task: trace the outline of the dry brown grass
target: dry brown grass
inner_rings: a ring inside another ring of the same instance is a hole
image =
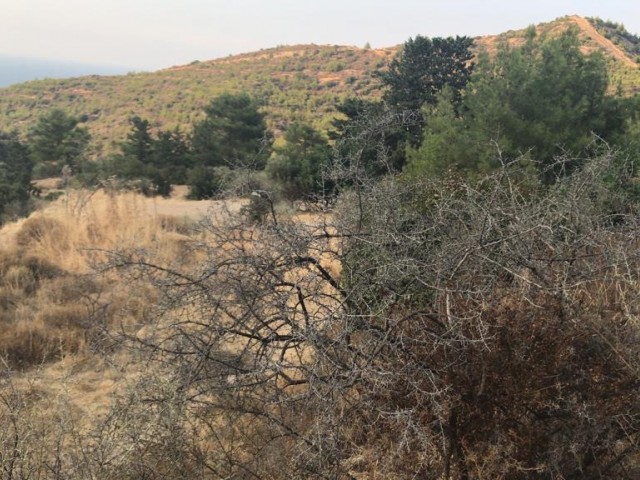
[[[15,433],[20,439],[20,461],[13,474],[29,478],[49,459],[55,458],[57,442],[63,442],[66,448],[109,417],[117,391],[123,391],[128,383],[134,382],[145,368],[127,353],[115,350],[112,338],[106,334],[108,329],[141,328],[158,300],[156,290],[150,285],[132,288],[117,269],[96,274],[96,268],[107,256],[107,252],[128,249],[153,251],[155,256],[169,263],[189,261],[188,251],[192,224],[201,211],[197,207],[190,212],[180,199],[170,199],[162,204],[168,208],[177,201],[182,211],[179,217],[160,213],[157,203],[134,193],[108,193],[101,191],[68,191],[60,198],[26,219],[3,226],[0,231],[0,382],[0,469],[6,473],[5,454],[13,452],[8,446]],[[109,360],[102,355],[109,351]]]
[[[116,252],[135,251],[138,258],[153,258],[154,263],[187,270],[201,259],[195,245],[210,242],[206,231],[194,229],[194,219],[202,213],[203,204],[175,198],[160,201],[147,199],[134,193],[110,194],[103,192],[68,192],[45,209],[0,230],[0,369],[8,373],[0,377],[0,404],[4,393],[16,399],[13,403],[0,407],[0,439],[0,451],[9,438],[11,413],[23,419],[17,426],[23,443],[30,453],[24,456],[26,468],[53,457],[57,440],[69,452],[76,452],[73,442],[110,441],[109,448],[117,449],[131,441],[127,433],[141,435],[139,428],[160,428],[145,417],[154,413],[138,412],[140,424],[128,424],[130,418],[113,414],[147,406],[126,404],[128,387],[152,376],[160,383],[166,379],[133,353],[118,349],[107,331],[116,332],[121,328],[143,337],[155,327],[144,322],[154,317],[159,292],[147,281],[133,282],[122,269],[114,268],[96,274],[94,269]],[[162,452],[170,446],[161,446],[159,451],[128,452],[134,462],[145,460],[158,472],[159,461],[170,458]],[[236,200],[225,204],[208,202],[208,215],[215,217],[238,211],[244,202]],[[322,214],[304,213],[296,221],[321,228]],[[108,437],[94,437],[97,430],[108,424],[114,429],[100,431]],[[184,465],[178,463],[167,470],[184,471]],[[127,462],[126,456],[118,452],[120,462]],[[113,478],[108,475],[95,478]]]
[[[156,297],[151,288],[131,292],[115,271],[99,276],[94,275],[95,266],[105,259],[107,252],[122,249],[152,250],[157,257],[171,263],[183,258],[189,241],[190,218],[156,214],[150,211],[148,199],[134,193],[111,194],[101,191],[70,191],[46,208],[31,215],[28,219],[5,226],[0,232],[0,322],[3,328],[0,338],[0,353],[12,368],[26,368],[85,352],[95,341],[95,336],[104,326],[118,322],[126,324],[141,323],[146,311],[155,303]]]

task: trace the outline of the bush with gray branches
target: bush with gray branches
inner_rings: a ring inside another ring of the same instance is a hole
[[[164,292],[151,329],[119,332],[123,341],[163,367],[163,390],[145,397],[146,402],[180,414],[194,436],[184,454],[206,478],[506,478],[637,478],[640,473],[639,445],[640,437],[640,361],[638,207],[632,168],[606,148],[598,157],[586,160],[582,169],[548,187],[537,184],[517,160],[475,184],[454,177],[419,184],[391,176],[379,182],[351,181],[334,212],[309,222],[281,219],[250,226],[232,214],[201,224],[197,243],[191,245],[201,259],[198,270],[182,270],[154,262],[153,252],[113,252],[110,268],[127,269],[136,281],[152,282]]]

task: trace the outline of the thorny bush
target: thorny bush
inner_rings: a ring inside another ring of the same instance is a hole
[[[393,177],[374,183],[354,185],[344,193],[335,212],[308,221],[279,219],[255,226],[229,214],[203,223],[192,247],[201,259],[198,269],[182,270],[154,262],[152,251],[114,251],[109,267],[125,269],[135,281],[152,282],[164,292],[152,328],[120,331],[123,340],[167,371],[173,387],[146,397],[146,401],[180,412],[196,439],[199,453],[191,457],[210,478],[469,478],[637,478],[640,474],[640,361],[638,213],[632,178],[623,161],[608,151],[585,162],[581,170],[547,188],[525,181],[517,162],[474,184],[454,179],[417,184]]]

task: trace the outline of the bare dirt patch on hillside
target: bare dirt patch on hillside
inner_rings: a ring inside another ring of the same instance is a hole
[[[563,32],[573,27],[578,27],[580,37],[586,42],[582,48],[583,53],[591,53],[597,50],[602,51],[608,57],[612,57],[617,61],[622,63],[626,66],[634,69],[639,68],[635,61],[625,54],[623,50],[599,33],[587,19],[579,16],[570,16],[563,20],[540,24],[536,26],[536,32],[538,36],[543,35],[550,35],[554,37]],[[497,35],[490,35],[477,38],[475,42],[476,46],[481,50],[485,50],[491,55],[495,55],[500,44],[505,42],[513,48],[521,47],[527,41],[524,34],[525,30],[520,30],[516,31],[510,31]]]
[[[187,217],[193,219],[197,219],[215,212],[227,210],[233,213],[238,213],[247,200],[242,199],[216,200],[206,200],[196,201],[177,198],[149,198],[145,200],[148,213],[155,215],[164,215],[182,217]]]
[[[595,42],[600,47],[609,55],[610,55],[627,66],[633,68],[638,68],[637,63],[627,56],[619,47],[599,33],[587,19],[577,16],[573,16],[569,18],[577,24],[581,31],[589,37],[591,41]]]

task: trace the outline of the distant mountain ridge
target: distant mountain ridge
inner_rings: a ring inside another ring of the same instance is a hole
[[[155,72],[103,77],[95,75],[59,80],[39,80],[0,89],[0,130],[16,129],[25,133],[45,111],[51,108],[61,108],[83,119],[93,136],[96,147],[95,155],[112,150],[118,142],[124,139],[129,128],[128,119],[135,114],[148,119],[155,128],[182,128],[185,132],[201,116],[203,107],[214,97],[224,92],[246,91],[257,98],[266,114],[271,128],[279,132],[291,120],[304,120],[322,129],[327,127],[336,114],[335,104],[348,97],[377,98],[381,96],[380,84],[374,72],[385,67],[400,48],[374,49],[338,46],[298,45],[267,49],[245,54],[173,67]],[[569,28],[577,29],[585,51],[601,50],[607,58],[612,82],[621,86],[625,94],[640,93],[640,69],[636,60],[615,42],[615,37],[606,38],[589,20],[578,16],[567,16],[535,27],[538,35],[554,35]],[[475,39],[475,50],[495,51],[499,42],[508,42],[515,45],[523,43],[528,28]]]
[[[52,78],[57,78],[61,79],[91,74],[104,75],[114,75],[126,73],[127,69],[123,68],[59,61],[55,61],[4,55],[0,55],[0,87],[4,87],[15,84],[39,79]]]

